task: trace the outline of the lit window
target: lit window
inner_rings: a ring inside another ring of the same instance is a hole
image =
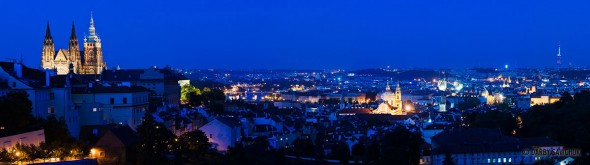
[[[55,113],[55,111],[54,107],[48,107],[48,113],[51,114]]]
[[[503,162],[505,163],[506,162],[506,158],[503,158]]]
[[[97,108],[93,108],[93,112],[96,112],[97,110]]]

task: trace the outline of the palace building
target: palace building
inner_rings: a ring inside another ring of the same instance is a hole
[[[72,29],[70,37],[68,49],[60,49],[56,51],[54,47],[54,42],[50,32],[50,28],[49,23],[47,24],[46,33],[43,44],[43,48],[41,60],[41,67],[44,69],[52,69],[56,70],[58,75],[63,75],[72,72],[78,74],[100,74],[107,67],[103,59],[101,44],[101,40],[96,33],[92,16],[91,16],[88,36],[84,36],[84,41],[83,50],[80,50],[78,39],[76,35],[74,24],[72,24]]]

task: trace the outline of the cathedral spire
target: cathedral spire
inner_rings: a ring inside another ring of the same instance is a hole
[[[72,22],[72,28],[70,38],[70,40],[75,39],[77,40],[77,36],[76,35],[74,22]]]
[[[49,44],[53,42],[53,41],[50,30],[50,25],[48,21],[47,24],[46,29],[45,42],[44,40],[45,44]]]
[[[80,54],[79,50],[80,50],[77,36],[76,34],[74,22],[72,22],[72,28],[70,37],[68,51],[69,49],[69,57],[68,57],[71,62],[76,64],[74,64],[74,68],[77,69],[79,65]]]
[[[90,42],[95,42],[99,40],[98,36],[96,34],[96,30],[94,26],[94,22],[92,14],[92,11],[91,13],[90,22],[89,31],[89,35],[86,39]]]

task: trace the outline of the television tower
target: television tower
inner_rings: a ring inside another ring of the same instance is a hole
[[[561,64],[561,57],[560,48],[560,44],[558,44],[558,47],[557,60],[556,62],[557,64],[558,69]]]

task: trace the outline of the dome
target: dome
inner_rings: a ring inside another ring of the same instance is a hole
[[[388,91],[386,91],[380,94],[380,99],[383,100],[391,100],[395,98],[395,93]]]

